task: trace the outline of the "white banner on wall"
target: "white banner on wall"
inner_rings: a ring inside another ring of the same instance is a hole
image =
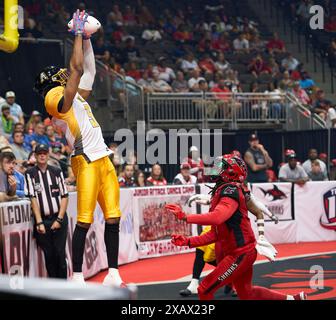
[[[196,188],[192,186],[170,186],[160,187],[129,189],[121,189],[120,207],[122,212],[120,228],[119,264],[125,264],[139,259],[190,252],[195,249],[174,247],[170,241],[171,233],[184,234],[189,236],[198,234],[196,225],[191,226],[176,220],[174,216],[164,211],[164,205],[169,202],[181,204],[183,210],[189,213],[196,213],[196,207],[188,208],[186,202],[190,196],[196,193]],[[254,184],[252,188],[255,196],[265,203],[273,213],[278,215],[281,220],[277,225],[268,220],[265,227],[265,234],[269,241],[274,244],[283,243],[326,241],[336,241],[336,182],[309,182],[302,187],[295,185],[293,191],[291,184]],[[8,273],[13,266],[19,266],[21,274],[37,277],[46,276],[43,254],[37,247],[32,235],[32,227],[30,202],[23,200],[18,202],[0,203],[1,246],[0,251],[0,272]],[[83,270],[85,277],[93,276],[101,270],[107,268],[106,250],[104,240],[104,232],[105,224],[103,215],[98,204],[95,213],[95,220],[88,233],[86,241]],[[76,223],[77,207],[76,203],[77,197],[76,193],[70,193],[68,210],[69,222],[69,230],[66,250],[68,262],[69,274],[71,274],[71,254],[72,236]],[[204,185],[200,185],[200,192],[207,195],[210,189]],[[256,233],[255,217],[250,215],[253,227]],[[207,212],[210,208],[204,205],[201,212]]]
[[[187,186],[170,186],[162,187],[140,188],[133,190],[134,219],[134,223],[136,234],[136,239],[139,249],[139,258],[148,258],[179,253],[191,252],[195,249],[183,248],[178,248],[172,245],[170,241],[172,234],[179,234],[187,236],[197,235],[196,226],[192,226],[178,220],[170,213],[165,210],[164,206],[168,203],[173,203],[180,204],[185,212],[197,213],[195,207],[189,208],[186,203],[190,196],[196,193],[195,186]]]
[[[297,241],[301,242],[318,241],[329,241],[336,240],[336,181],[331,181],[329,182],[308,182],[302,187],[295,185],[295,206],[296,218],[298,222]]]

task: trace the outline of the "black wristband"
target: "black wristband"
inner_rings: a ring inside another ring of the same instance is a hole
[[[43,222],[40,222],[36,224],[37,227],[44,224]]]
[[[59,217],[57,217],[56,221],[60,224],[62,225],[64,219],[63,219]]]

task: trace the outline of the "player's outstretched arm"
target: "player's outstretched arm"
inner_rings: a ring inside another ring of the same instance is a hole
[[[95,60],[94,53],[90,39],[84,39],[83,42],[84,59],[83,72],[84,72],[80,80],[78,92],[81,96],[83,98],[86,100],[90,95],[91,94],[94,81],[96,72]]]
[[[70,74],[64,92],[64,99],[63,104],[61,109],[61,113],[65,113],[69,111],[72,105],[74,97],[77,94],[79,85],[83,72],[84,57],[83,50],[83,40],[84,26],[88,16],[84,11],[80,13],[78,9],[77,11],[73,16],[74,25],[75,37],[72,55],[70,61]]]

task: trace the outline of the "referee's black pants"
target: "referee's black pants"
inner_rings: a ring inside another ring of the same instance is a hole
[[[65,253],[67,235],[68,229],[68,221],[67,214],[65,214],[63,222],[61,228],[55,231],[51,230],[51,226],[56,219],[57,215],[45,218],[43,220],[45,226],[46,232],[45,234],[41,234],[37,232],[35,226],[35,237],[38,245],[44,253],[46,267],[49,278],[56,278],[67,279],[67,274],[66,251]]]

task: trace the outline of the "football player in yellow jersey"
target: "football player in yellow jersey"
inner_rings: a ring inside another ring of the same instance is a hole
[[[84,283],[82,268],[86,235],[93,221],[93,216],[97,201],[101,207],[106,221],[104,237],[105,241],[109,271],[102,284],[119,287],[126,286],[119,275],[118,266],[119,234],[119,225],[121,214],[119,206],[119,186],[115,170],[110,158],[111,152],[104,142],[101,129],[94,117],[90,107],[86,100],[90,95],[96,72],[94,55],[91,43],[84,31],[84,25],[87,19],[87,13],[77,11],[73,17],[74,24],[73,31],[75,37],[69,71],[52,66],[44,69],[36,78],[35,89],[44,97],[46,110],[53,118],[53,122],[62,129],[70,146],[73,150],[71,161],[72,169],[77,179],[77,222],[74,233],[72,243],[73,281]]]

